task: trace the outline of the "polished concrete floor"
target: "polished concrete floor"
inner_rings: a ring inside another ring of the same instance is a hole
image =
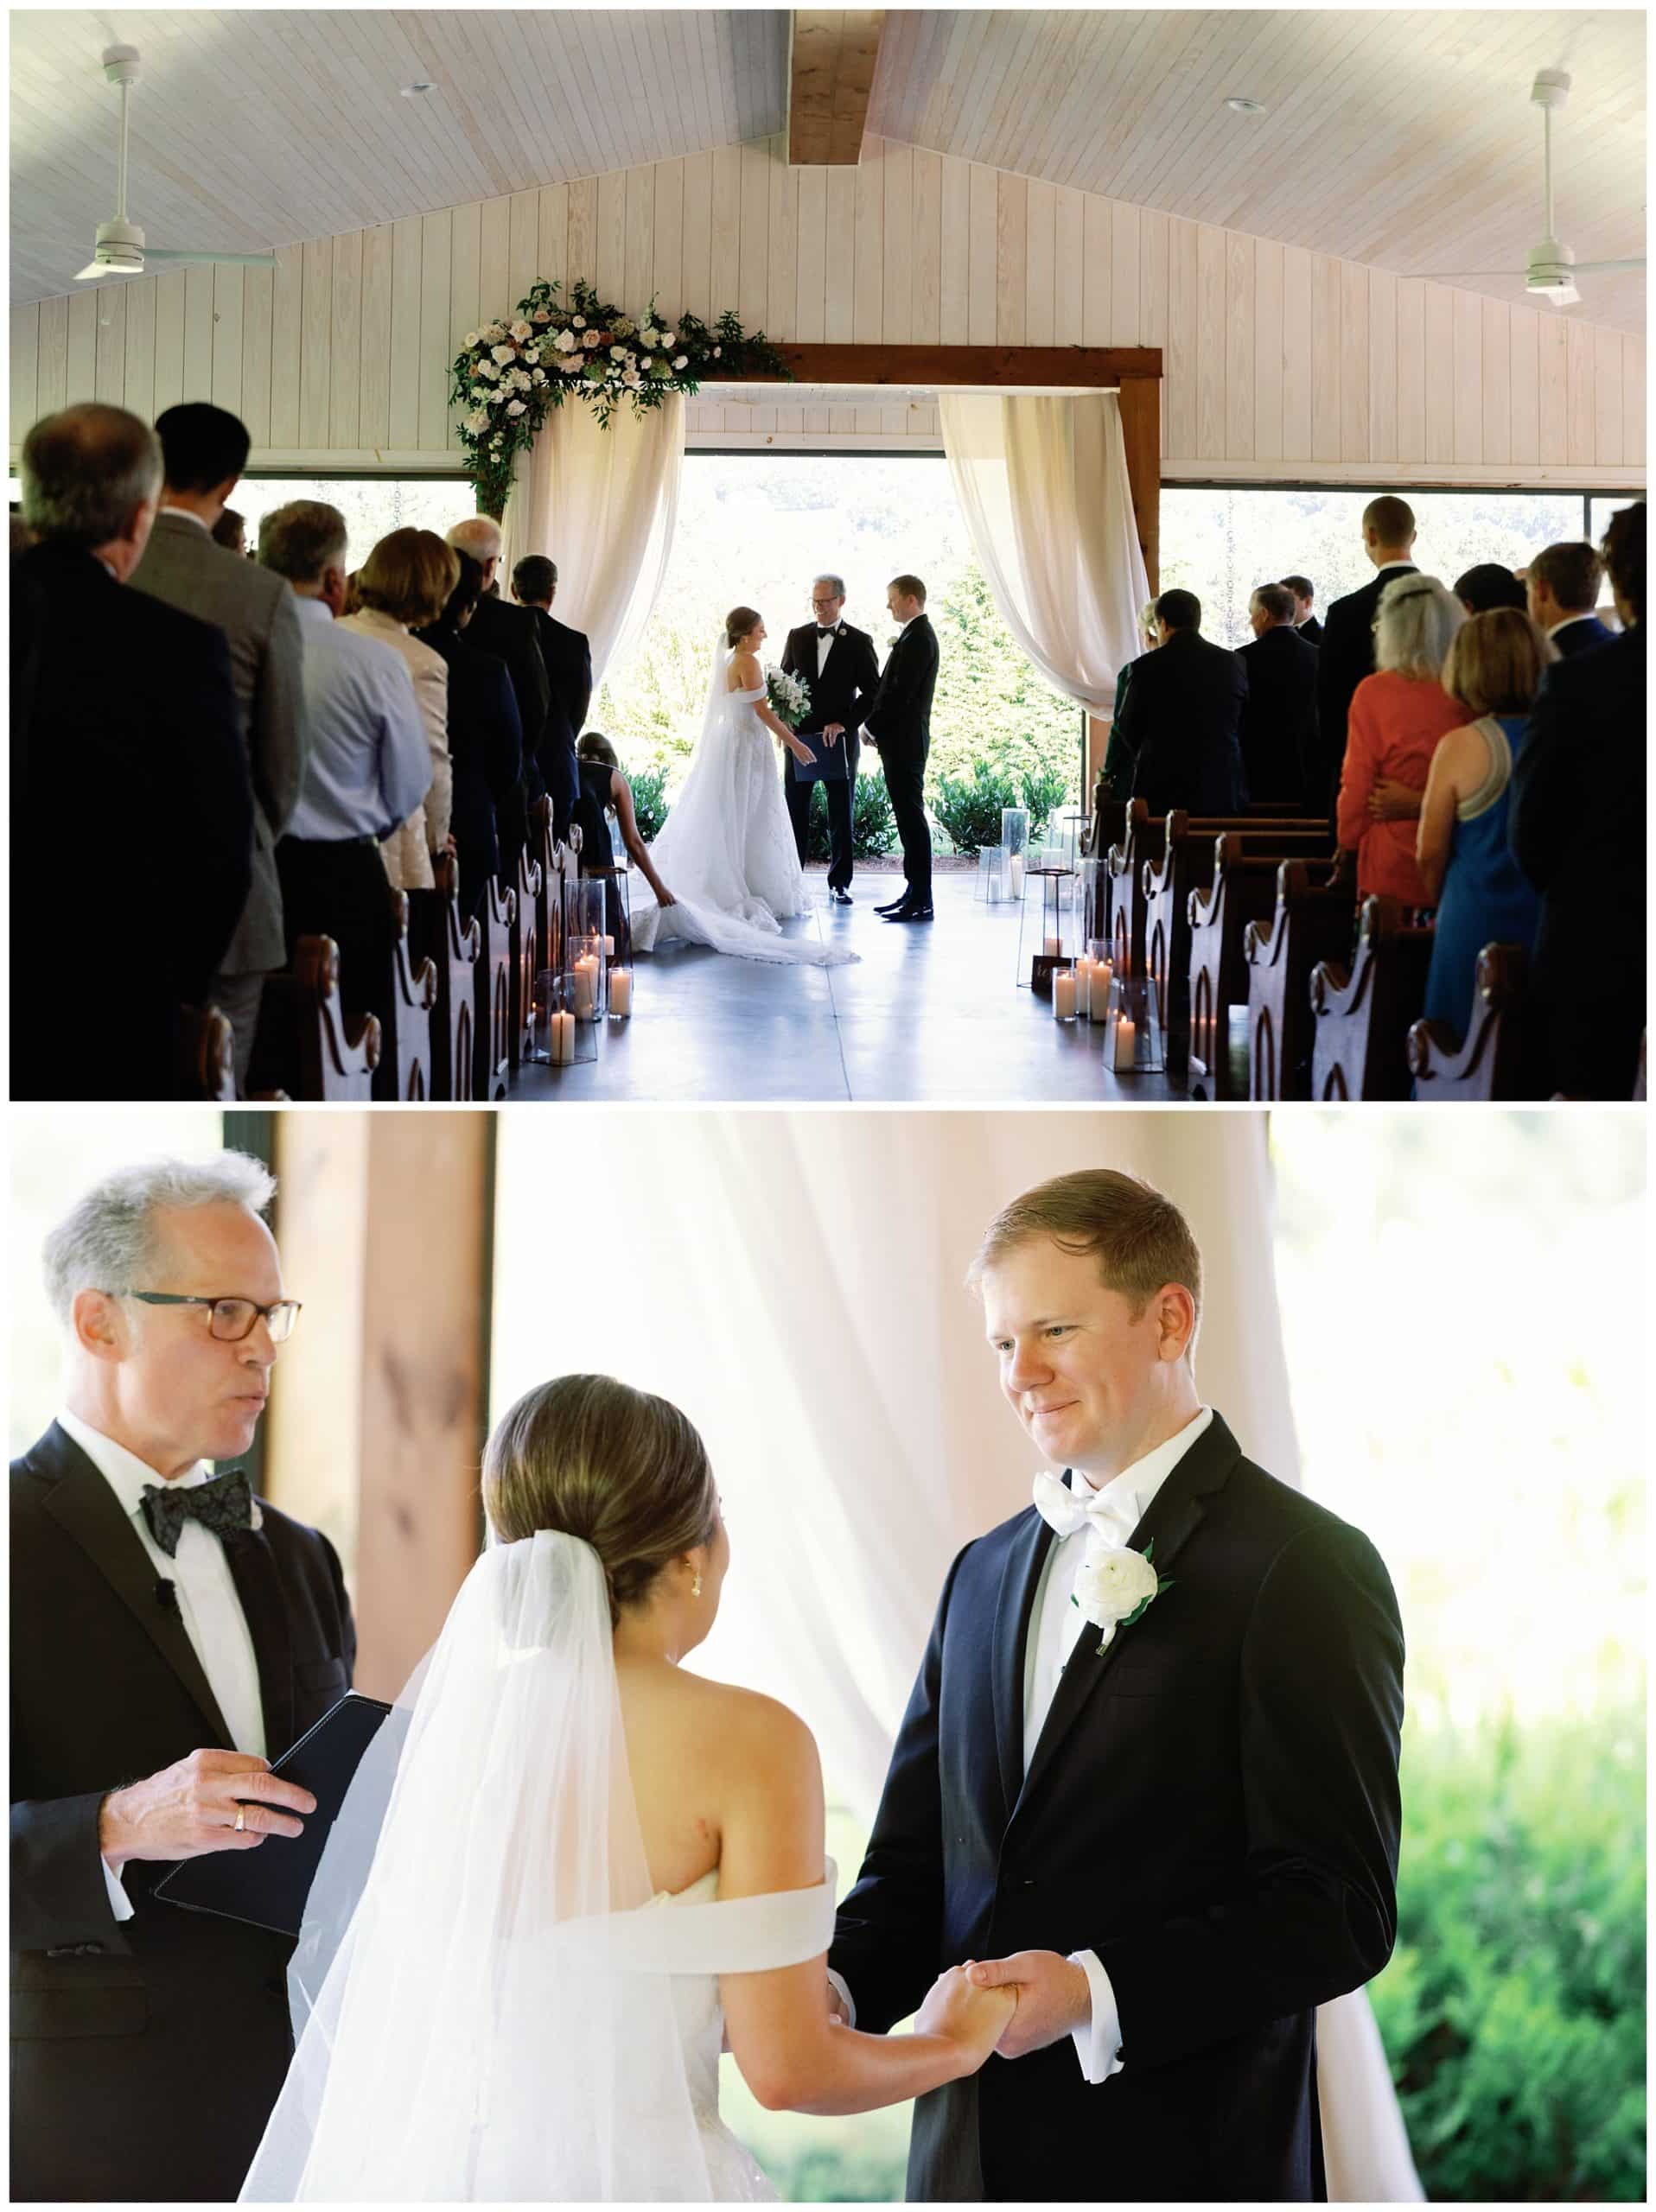
[[[939,874],[934,924],[902,927],[881,921],[873,906],[900,894],[901,877],[859,869],[851,908],[827,905],[824,872],[811,870],[812,912],[787,927],[856,950],[860,962],[831,969],[769,966],[684,945],[638,961],[634,1019],[600,1032],[596,1063],[564,1069],[525,1067],[510,1096],[589,1102],[686,1102],[1156,1103],[1184,1096],[1159,1076],[1116,1077],[1103,1068],[1103,1027],[1056,1023],[1048,1003],[1017,984],[1018,909],[978,904],[971,873]]]

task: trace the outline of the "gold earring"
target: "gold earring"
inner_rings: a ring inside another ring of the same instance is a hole
[[[693,1598],[699,1599],[702,1593],[703,1583],[701,1573],[697,1571],[693,1577],[691,1589]]]

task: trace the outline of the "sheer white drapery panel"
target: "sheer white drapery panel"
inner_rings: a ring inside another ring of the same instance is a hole
[[[1150,590],[1134,518],[1118,394],[1104,391],[1082,394],[941,394],[939,403],[946,454],[976,554],[998,610],[1020,647],[1051,686],[1100,716],[1112,713],[1119,668],[1143,650],[1137,620]]]
[[[609,663],[631,652],[649,620],[661,588],[672,542],[685,447],[685,401],[674,394],[641,417],[619,409],[607,429],[601,429],[589,406],[574,398],[551,414],[532,448],[517,461],[513,487],[503,521],[502,595],[509,595],[513,564],[530,554],[543,554],[556,562],[559,578],[554,611],[557,618],[589,636],[596,689]]]
[[[577,1173],[532,1109],[501,1109],[494,1410],[554,1371],[594,1368],[672,1399],[706,1440],[726,1509],[733,1554],[717,1628],[692,1663],[774,1693],[808,1719],[831,1775],[864,1820],[872,1814],[948,1565],[963,1544],[1026,1507],[1038,1458],[1001,1394],[978,1301],[963,1280],[984,1230],[1002,1205],[1050,1175],[1106,1165],[1143,1176],[1181,1205],[1202,1250],[1206,1279],[1195,1370],[1202,1398],[1220,1408],[1246,1453],[1283,1480],[1298,1484],[1298,1464],[1272,1262],[1271,1181],[1264,1115],[744,1112],[583,1116]],[[1327,2037],[1319,2068],[1331,2183],[1346,2201],[1416,2201],[1421,2196],[1366,1995],[1323,2010]],[[556,1294],[541,1291],[549,1254],[560,1254]]]

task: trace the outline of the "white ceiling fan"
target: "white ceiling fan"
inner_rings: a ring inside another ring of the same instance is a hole
[[[1619,271],[1641,270],[1646,266],[1644,257],[1576,263],[1570,250],[1554,236],[1551,151],[1551,113],[1565,105],[1572,82],[1570,76],[1562,69],[1544,69],[1537,74],[1530,98],[1544,112],[1544,146],[1545,234],[1531,252],[1525,270],[1427,272],[1436,281],[1522,276],[1529,294],[1549,300],[1557,308],[1578,304],[1581,296],[1575,284],[1576,276]]]
[[[106,81],[119,87],[121,105],[117,212],[114,219],[97,227],[93,260],[75,274],[77,282],[116,276],[143,276],[147,260],[175,265],[208,263],[275,269],[275,255],[147,248],[143,231],[126,219],[130,92],[140,75],[138,50],[130,46],[114,44],[103,50],[102,61]]]

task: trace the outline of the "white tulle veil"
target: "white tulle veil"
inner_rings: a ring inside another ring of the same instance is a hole
[[[485,1551],[462,1585],[437,1643],[412,1678],[364,1761],[328,1842],[289,1976],[298,2049],[241,2196],[245,2201],[623,2201],[707,2199],[712,2191],[672,2000],[675,1914],[651,1906],[651,1885],[625,1753],[606,1581],[596,1552],[578,1538],[544,1532]]]

